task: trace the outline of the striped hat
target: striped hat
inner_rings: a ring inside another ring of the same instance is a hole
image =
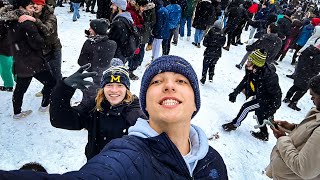
[[[267,55],[263,49],[259,50],[261,49],[258,49],[256,50],[252,53],[249,55],[249,59],[250,58],[252,59],[252,63],[258,67],[260,67],[264,66],[266,61],[266,57]]]

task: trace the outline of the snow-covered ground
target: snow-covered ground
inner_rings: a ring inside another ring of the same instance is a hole
[[[258,180],[268,179],[264,174],[264,169],[268,165],[270,152],[277,141],[271,132],[268,142],[262,142],[251,136],[249,132],[257,122],[253,118],[253,113],[249,114],[242,124],[235,132],[225,132],[220,125],[233,120],[246,98],[242,94],[238,96],[236,103],[228,102],[228,96],[241,80],[244,74],[244,70],[238,70],[234,65],[240,62],[246,51],[244,46],[231,46],[229,53],[223,50],[223,54],[216,67],[213,83],[207,83],[200,87],[202,100],[202,105],[199,112],[192,122],[202,128],[208,136],[218,133],[220,138],[209,141],[210,145],[218,151],[223,157],[228,169],[229,179],[234,180]],[[19,169],[24,164],[30,162],[39,162],[51,173],[61,173],[79,169],[86,161],[84,150],[87,140],[87,134],[86,130],[78,131],[63,130],[52,127],[49,121],[49,114],[38,112],[41,100],[33,95],[41,90],[42,85],[34,79],[24,97],[23,110],[30,109],[34,112],[25,119],[17,120],[12,119],[13,112],[11,99],[13,93],[0,92],[0,160],[0,169],[7,170]],[[68,76],[78,69],[77,61],[82,45],[86,39],[83,31],[89,27],[89,20],[96,18],[92,14],[81,11],[81,18],[76,22],[72,22],[72,14],[68,13],[69,5],[63,8],[58,7],[55,12],[58,19],[59,36],[63,45],[62,54],[62,70],[63,76]],[[192,64],[199,78],[201,74],[204,47],[197,48],[186,40],[179,40],[178,46],[171,46],[170,54],[182,56]],[[279,119],[299,123],[307,112],[313,105],[308,92],[299,102],[298,106],[303,109],[299,112],[289,109],[284,102],[275,115],[275,119]],[[292,73],[294,67],[290,65],[292,53],[288,53],[286,58],[276,67],[280,80],[280,85],[284,95],[291,86],[294,81],[284,76]],[[151,51],[147,51],[142,66],[134,73],[141,78],[145,68],[145,64],[151,61]],[[131,81],[131,90],[138,95],[141,80]],[[71,102],[75,103],[81,99],[81,92],[77,91]],[[247,40],[248,33],[244,31],[242,41]]]

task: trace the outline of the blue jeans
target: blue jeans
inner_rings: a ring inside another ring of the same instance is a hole
[[[194,39],[194,43],[200,43],[204,34],[205,30],[195,29]]]
[[[73,9],[74,10],[73,13],[73,21],[75,21],[80,18],[79,10],[80,6],[80,3],[72,3]]]
[[[225,17],[225,10],[221,10],[221,16],[218,17],[218,20],[222,20],[223,18],[223,27],[227,26],[226,25],[227,19],[227,17]]]
[[[187,36],[190,37],[191,35],[191,21],[192,17],[181,17],[180,24],[180,36],[183,37],[184,37],[184,30],[185,24],[187,21]]]

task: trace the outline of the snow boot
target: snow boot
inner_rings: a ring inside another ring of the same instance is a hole
[[[254,137],[263,141],[268,141],[268,133],[264,133],[260,131],[258,132],[250,131],[251,135]]]
[[[293,74],[291,75],[286,75],[286,77],[293,79],[294,79],[294,75]]]
[[[200,80],[201,85],[204,85],[206,80],[205,76],[204,78],[203,76]]]
[[[231,46],[227,46],[222,48],[225,49],[227,51],[229,51],[230,47]]]
[[[297,107],[297,102],[290,102],[290,104],[288,104],[288,107],[292,109],[297,111],[301,111],[301,108]]]
[[[230,132],[228,131],[236,130],[237,127],[231,122],[229,123],[223,124],[222,126],[224,130]]]
[[[14,92],[13,91],[13,87],[8,87],[0,86],[0,91]]]
[[[200,48],[201,48],[201,47],[200,43],[197,43],[197,47]]]

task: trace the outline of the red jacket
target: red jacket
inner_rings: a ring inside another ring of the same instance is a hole
[[[135,26],[139,28],[140,29],[144,28],[143,27],[144,21],[143,16],[142,16],[138,13],[140,12],[136,10],[134,6],[132,6],[129,2],[126,9],[129,13],[130,13],[132,18],[134,22],[133,26]]]

